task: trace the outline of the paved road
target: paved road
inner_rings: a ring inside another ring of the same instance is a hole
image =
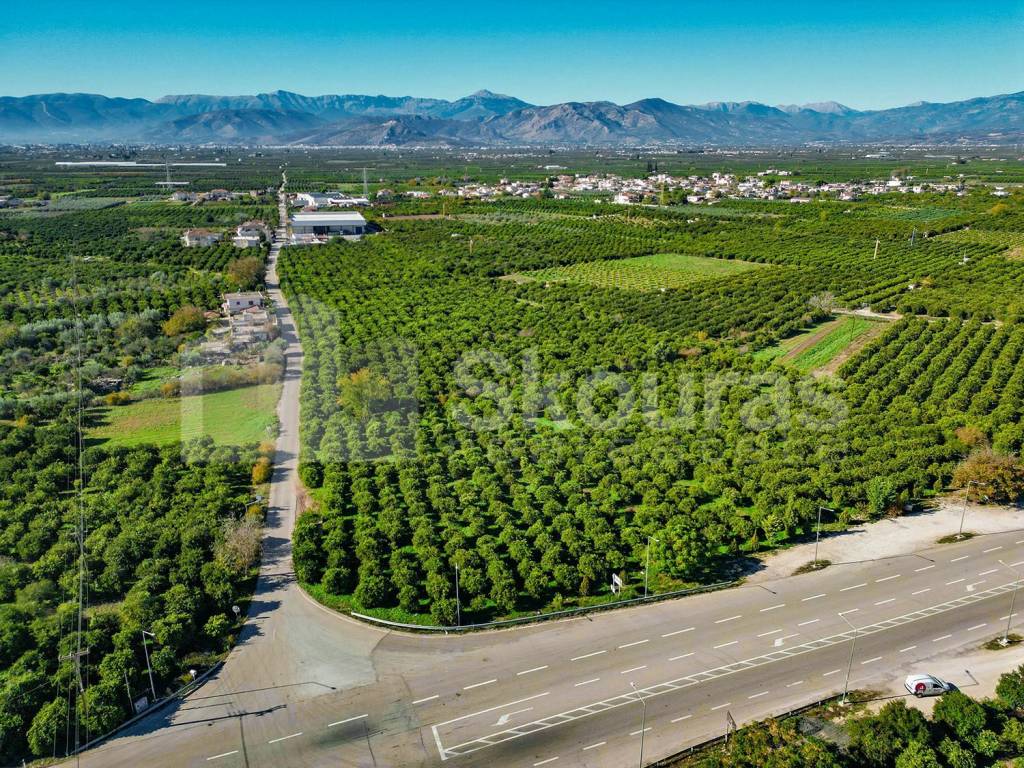
[[[819,573],[562,622],[467,636],[417,636],[380,631],[324,609],[305,596],[294,581],[289,550],[294,511],[301,350],[287,304],[276,283],[277,242],[271,252],[267,281],[288,346],[284,390],[279,410],[281,426],[265,536],[265,559],[242,637],[221,672],[181,704],[163,711],[80,758],[84,766],[213,766],[217,768],[311,766],[622,766],[637,760],[644,696],[646,757],[652,760],[722,732],[728,712],[739,722],[760,718],[842,690],[849,667],[852,687],[883,683],[928,666],[923,660],[997,636],[1006,623],[1015,575],[1008,567],[1024,568],[1024,531],[990,535],[905,556],[833,566]]]

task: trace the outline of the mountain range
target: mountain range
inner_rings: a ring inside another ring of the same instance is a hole
[[[253,144],[337,146],[724,146],[747,147],[832,143],[1015,143],[1024,141],[1024,92],[945,103],[922,102],[893,109],[859,111],[835,102],[772,106],[752,101],[680,105],[656,97],[620,105],[608,101],[572,102],[543,106],[483,90],[453,101],[429,98],[356,95],[307,96],[282,90],[238,96],[174,95],[151,101],[139,98],[113,98],[95,94],[59,93],[0,98],[0,143],[143,142],[161,144]]]

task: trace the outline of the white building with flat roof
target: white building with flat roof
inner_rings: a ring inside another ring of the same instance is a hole
[[[292,242],[297,244],[322,242],[335,237],[346,237],[359,238],[365,233],[367,224],[365,218],[358,212],[348,211],[344,212],[302,212],[294,214],[290,221]]]

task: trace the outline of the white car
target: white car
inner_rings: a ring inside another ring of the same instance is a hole
[[[940,695],[949,691],[954,690],[954,686],[949,683],[931,675],[909,675],[905,680],[904,685],[908,692],[919,698],[926,696],[933,696]]]

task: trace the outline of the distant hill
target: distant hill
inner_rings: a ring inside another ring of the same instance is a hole
[[[824,143],[892,142],[897,143],[1024,142],[1024,92],[940,104],[923,102],[893,109],[857,111],[836,102],[772,106],[756,102],[713,102],[701,105],[678,105],[656,97],[621,105],[606,101],[564,103],[545,106],[532,105],[517,98],[482,90],[454,101],[407,96],[335,95],[308,96],[281,90],[253,95],[225,96],[195,94],[166,96],[157,100],[110,98],[101,95],[56,93],[21,97],[0,97],[0,143],[124,141],[160,143],[455,146],[545,145],[576,146],[643,145],[689,146],[698,145],[751,147]]]

